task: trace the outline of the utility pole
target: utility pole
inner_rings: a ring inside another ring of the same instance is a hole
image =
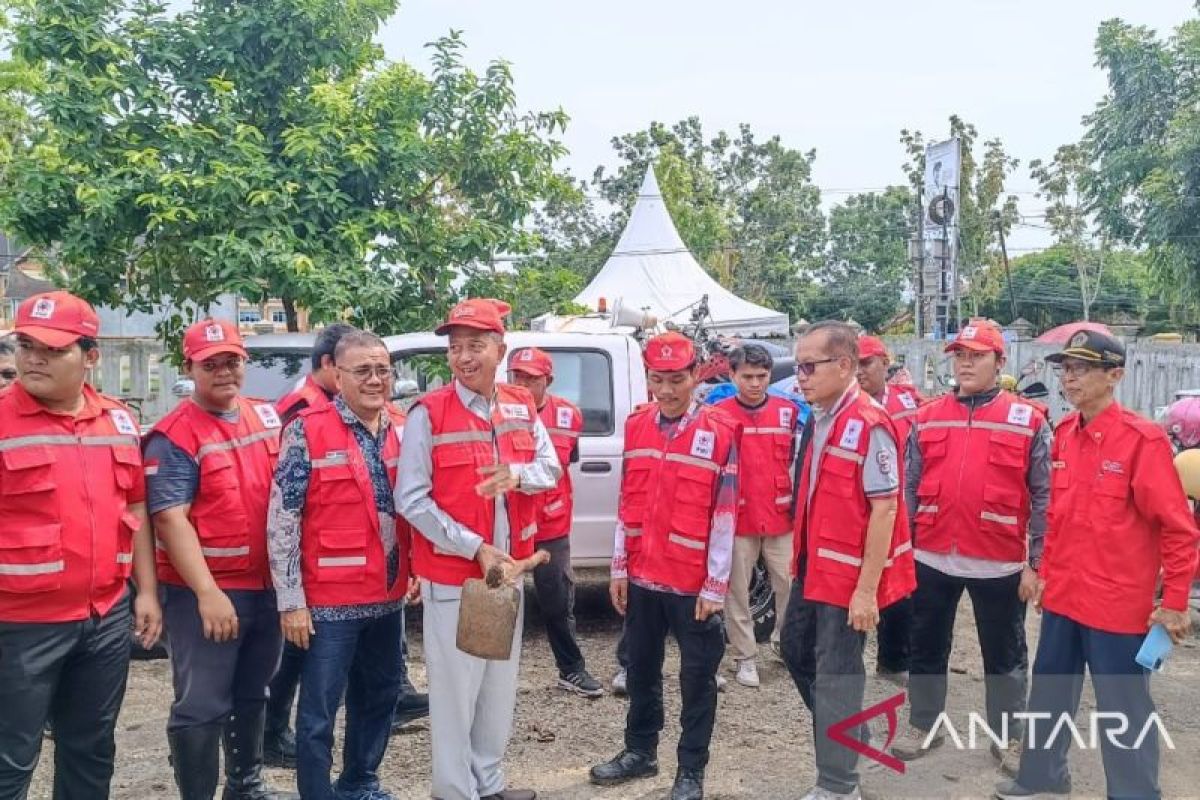
[[[916,272],[914,308],[914,326],[917,339],[924,339],[924,306],[925,302],[923,214],[922,191],[918,184],[915,194],[914,219],[914,235],[912,241],[914,243],[912,260],[915,264]]]
[[[1016,303],[1009,260],[1007,253],[1002,216],[998,211],[993,211],[993,218],[996,224],[1008,288],[1008,292],[1010,301],[1011,317],[1011,322],[1015,322],[1018,316]]]

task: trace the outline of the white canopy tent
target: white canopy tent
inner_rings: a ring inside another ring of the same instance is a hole
[[[660,319],[682,325],[689,321],[694,307],[706,294],[711,317],[710,331],[721,334],[746,337],[787,336],[789,332],[788,316],[742,299],[723,287],[700,266],[680,237],[666,207],[652,167],[647,171],[636,203],[616,248],[602,269],[574,301],[595,310],[603,297],[612,311],[618,301],[624,308],[644,310]]]

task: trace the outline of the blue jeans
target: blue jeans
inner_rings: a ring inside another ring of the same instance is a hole
[[[335,720],[341,697],[345,692],[346,718],[342,772],[336,790],[347,797],[379,787],[377,772],[388,742],[393,713],[400,690],[398,664],[401,660],[402,610],[381,617],[340,621],[314,621],[315,635],[310,640],[310,648],[304,659],[297,712],[297,775],[299,791],[304,800],[329,800],[334,797],[330,779]]]

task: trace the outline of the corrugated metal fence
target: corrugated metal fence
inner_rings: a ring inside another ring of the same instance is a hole
[[[1118,387],[1117,397],[1122,404],[1150,418],[1158,408],[1167,405],[1174,399],[1175,392],[1182,389],[1200,389],[1200,345],[1186,344],[1161,344],[1145,341],[1127,344],[1127,374]],[[952,370],[949,356],[943,353],[944,343],[934,341],[891,339],[887,342],[893,353],[902,358],[923,392],[937,394],[947,391]],[[1022,387],[1037,380],[1043,382],[1051,394],[1047,401],[1055,419],[1071,409],[1060,393],[1058,380],[1044,359],[1048,355],[1059,351],[1061,347],[1025,341],[1009,343],[1008,361],[1004,372],[1023,377]]]

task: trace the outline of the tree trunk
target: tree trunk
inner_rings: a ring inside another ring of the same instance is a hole
[[[287,332],[299,332],[297,311],[294,298],[284,295],[281,299],[285,313]]]

